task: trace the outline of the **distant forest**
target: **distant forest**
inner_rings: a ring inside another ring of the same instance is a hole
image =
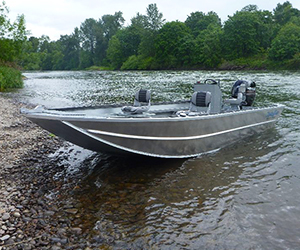
[[[4,4],[0,5],[0,64],[17,65],[26,70],[70,70],[93,69],[136,70],[189,69],[300,69],[300,10],[293,8],[292,4],[288,1],[275,7],[272,12],[258,9],[257,5],[249,5],[229,16],[226,21],[222,22],[217,13],[212,11],[207,13],[197,11],[190,14],[184,22],[176,21],[166,22],[156,4],[150,4],[146,9],[145,15],[139,13],[131,19],[130,25],[124,26],[123,12],[117,12],[113,15],[105,15],[97,20],[92,18],[87,19],[69,35],[62,35],[58,41],[51,41],[48,36],[36,37],[27,37],[24,16],[20,16],[14,24],[10,23],[6,15],[8,10]]]

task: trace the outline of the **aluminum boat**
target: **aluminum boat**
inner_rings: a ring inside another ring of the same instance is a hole
[[[126,106],[122,105],[108,106],[47,109],[41,106],[30,110],[26,109],[20,110],[30,120],[52,133],[70,142],[90,150],[111,154],[124,155],[130,155],[135,154],[154,157],[167,158],[183,158],[194,157],[206,152],[218,149],[271,127],[276,121],[284,108],[284,105],[276,104],[266,107],[257,107],[253,106],[255,95],[255,84],[244,81],[238,81],[233,85],[231,98],[223,100],[219,81],[208,79],[203,82],[196,83],[190,100],[175,103],[151,104],[151,91],[142,89],[136,92],[133,104]]]

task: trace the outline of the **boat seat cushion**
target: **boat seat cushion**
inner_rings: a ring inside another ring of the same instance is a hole
[[[124,113],[135,114],[141,114],[148,111],[150,108],[150,102],[151,94],[150,90],[148,90],[140,89],[140,90],[136,92],[133,106],[126,106],[121,109]],[[143,103],[147,105],[142,105]]]
[[[194,92],[191,98],[189,112],[188,110],[189,115],[201,114],[206,113],[210,113],[210,108],[211,98],[212,100],[211,92],[207,91],[196,91],[198,92]]]
[[[149,102],[151,97],[151,93],[150,90],[148,90],[140,89],[140,90],[136,92],[135,96],[135,100],[138,102],[144,102],[148,103]]]
[[[194,105],[198,107],[208,107],[211,102],[211,93],[207,91],[201,91],[197,92],[194,92],[191,98],[191,103]]]

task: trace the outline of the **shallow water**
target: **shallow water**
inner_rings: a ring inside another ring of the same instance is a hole
[[[152,89],[152,101],[164,101],[186,99],[190,97],[193,83],[208,78],[220,79],[224,93],[228,95],[232,83],[238,79],[247,79],[257,81],[257,94],[256,105],[272,103],[281,103],[287,106],[273,129],[212,153],[186,160],[163,160],[144,158],[121,158],[93,153],[75,146],[63,149],[50,156],[64,166],[64,170],[53,177],[68,183],[72,180],[78,186],[70,194],[82,216],[74,221],[75,226],[81,226],[100,242],[121,249],[254,249],[296,249],[300,247],[300,236],[298,231],[300,226],[300,166],[300,140],[299,131],[300,113],[299,109],[300,91],[300,72],[261,72],[193,71],[107,72],[37,72],[23,73],[27,78],[24,89],[13,93],[13,96],[23,101],[35,104],[42,104],[48,107],[84,106],[120,102],[131,102],[135,91],[141,87]],[[64,154],[63,160],[58,159]]]

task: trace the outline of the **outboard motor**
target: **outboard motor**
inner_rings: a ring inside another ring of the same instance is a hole
[[[241,80],[239,80],[235,82],[232,88],[231,93],[233,98],[238,98],[243,100],[241,104],[241,106],[252,106],[253,103],[256,95],[256,91],[255,89],[256,85],[255,82],[251,82],[251,84],[250,85],[247,81]],[[241,95],[243,96],[238,96]]]
[[[252,106],[255,99],[256,93],[256,88],[255,90],[256,85],[255,82],[252,82],[250,85],[250,87],[246,88],[246,106]]]

